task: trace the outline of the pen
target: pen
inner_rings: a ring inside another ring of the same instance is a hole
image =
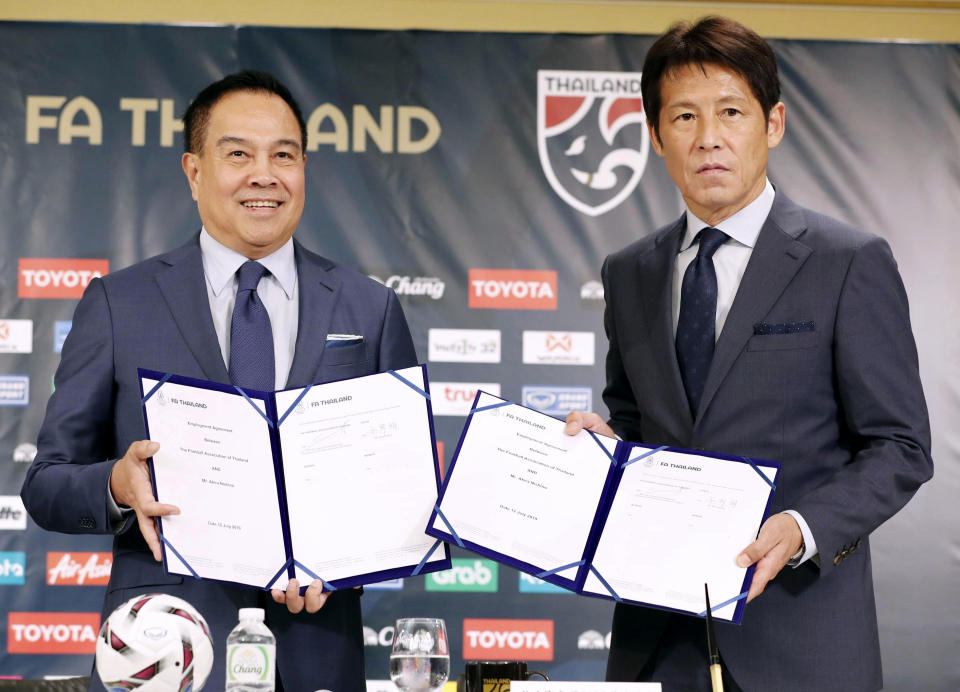
[[[723,687],[720,660],[719,651],[716,644],[711,609],[708,587],[705,582],[706,616],[707,638],[709,662],[709,668],[713,692],[723,692]]]

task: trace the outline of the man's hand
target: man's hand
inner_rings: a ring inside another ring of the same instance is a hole
[[[179,508],[173,505],[160,503],[155,500],[146,460],[159,450],[159,444],[148,440],[141,440],[130,445],[125,455],[114,464],[110,478],[110,490],[117,504],[134,509],[140,530],[155,559],[161,561],[160,539],[155,524],[154,517],[180,514]]]
[[[572,436],[578,434],[583,428],[599,434],[613,438],[617,437],[614,432],[598,414],[590,412],[571,411],[566,418],[566,422],[565,433]]]
[[[803,541],[802,533],[795,519],[790,514],[780,513],[768,518],[761,527],[757,539],[748,546],[737,558],[737,565],[744,568],[756,563],[757,565],[747,599],[748,603],[763,592],[766,586],[781,570],[793,555],[797,553]]]
[[[323,607],[331,592],[323,592],[321,580],[314,580],[308,587],[304,597],[299,596],[299,584],[296,579],[292,579],[288,582],[287,591],[276,589],[271,590],[273,600],[279,604],[285,604],[291,613],[296,614],[306,608],[307,613],[315,613]]]

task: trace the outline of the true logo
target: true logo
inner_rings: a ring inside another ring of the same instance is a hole
[[[538,99],[537,130],[539,157],[546,177],[554,191],[568,204],[584,214],[598,216],[618,206],[635,190],[644,172],[649,151],[649,140],[640,90],[640,72],[540,70],[538,74]]]

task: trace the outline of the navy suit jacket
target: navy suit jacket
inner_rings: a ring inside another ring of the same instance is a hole
[[[806,519],[818,546],[820,567],[809,561],[796,569],[785,568],[746,609],[742,626],[718,623],[718,646],[735,679],[746,690],[864,690],[881,688],[882,682],[868,535],[901,508],[932,473],[929,426],[904,288],[887,242],[796,205],[779,192],[761,231],[715,349],[699,410],[690,412],[676,358],[672,318],[672,276],[685,225],[683,218],[607,258],[603,271],[606,300],[605,326],[610,343],[604,396],[613,429],[624,439],[781,461],[782,473],[771,511],[796,510]],[[617,605],[607,675],[613,680],[634,680],[656,646],[670,616],[662,611]]]
[[[26,477],[21,496],[32,518],[44,529],[69,533],[113,533],[107,511],[108,480],[114,461],[123,455],[132,442],[145,438],[137,371],[139,367],[225,383],[230,381],[211,319],[198,236],[182,247],[91,282],[76,309],[39,436],[37,456]],[[416,365],[417,357],[396,293],[364,276],[310,252],[295,242],[299,297],[299,322],[296,346],[287,386],[298,387]],[[320,613],[292,615],[267,597],[267,623],[278,639],[278,668],[287,692],[311,691],[325,688],[339,692],[364,690],[363,648],[358,591],[333,593]],[[123,601],[141,593],[159,591],[183,597],[199,609],[212,629],[215,659],[207,689],[223,689],[225,638],[237,621],[237,608],[261,605],[257,590],[167,575],[153,559],[132,516],[114,538],[114,563],[103,609],[104,617]],[[362,343],[338,348],[324,348],[328,333],[364,335]]]

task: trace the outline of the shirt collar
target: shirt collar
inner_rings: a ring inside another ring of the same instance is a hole
[[[199,239],[205,276],[213,293],[216,297],[231,283],[241,265],[248,261],[247,257],[223,245],[202,228]],[[257,261],[268,269],[280,285],[288,300],[292,298],[296,282],[296,269],[292,237],[277,250]]]
[[[714,226],[741,244],[752,248],[755,244],[760,231],[772,207],[775,195],[775,189],[767,178],[765,186],[760,195],[748,205],[730,217]],[[689,248],[700,230],[710,225],[697,217],[687,207],[685,212],[686,228],[681,245],[681,252]]]

